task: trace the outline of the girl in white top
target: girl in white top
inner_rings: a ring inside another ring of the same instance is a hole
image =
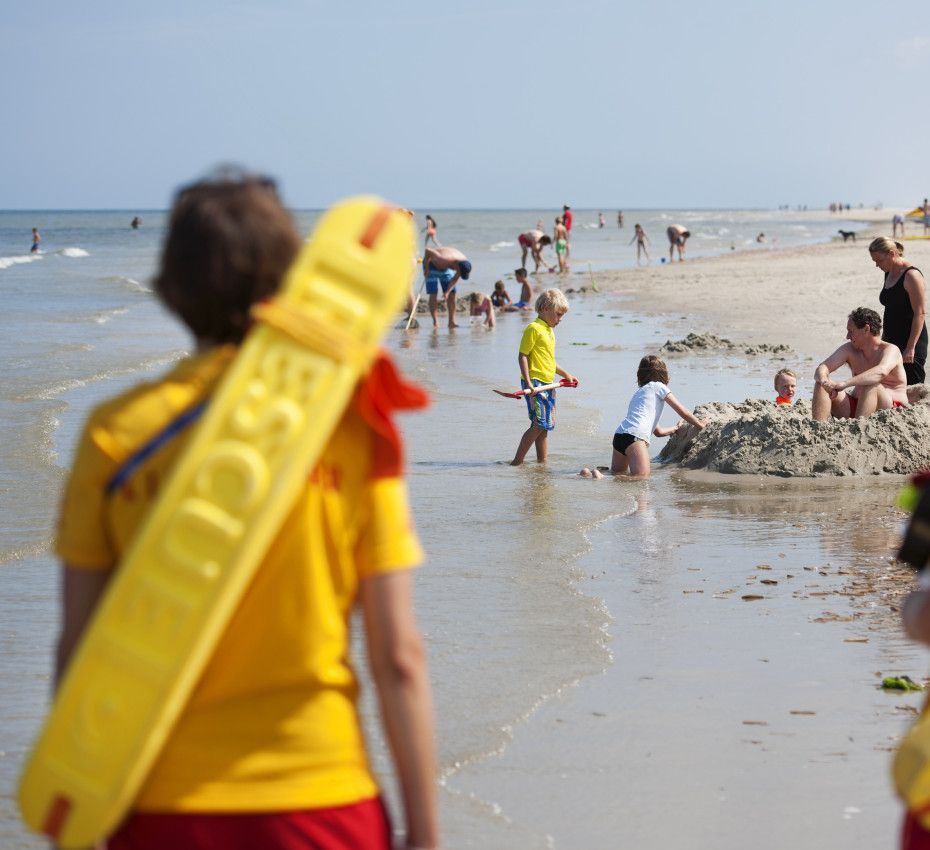
[[[667,366],[658,356],[650,355],[641,359],[637,372],[638,389],[631,398],[627,414],[614,435],[611,473],[629,473],[636,476],[648,476],[650,472],[649,441],[651,436],[663,437],[672,435],[682,426],[682,422],[671,428],[661,428],[658,423],[666,403],[685,421],[700,429],[704,428],[705,423],[698,419],[671,394],[668,385],[669,380]]]

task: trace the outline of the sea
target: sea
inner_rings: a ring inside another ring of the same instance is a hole
[[[891,581],[896,479],[801,482],[688,473],[660,466],[649,481],[584,480],[578,469],[609,462],[611,435],[626,410],[640,356],[696,328],[690,316],[640,316],[596,285],[599,272],[636,265],[632,226],[639,222],[651,238],[652,267],[666,257],[665,227],[675,222],[689,228],[688,258],[739,251],[768,251],[827,242],[856,220],[783,210],[624,210],[624,227],[605,209],[606,227],[598,227],[598,210],[575,210],[570,277],[542,274],[533,283],[574,289],[570,311],[557,330],[558,361],[580,379],[579,388],[560,390],[548,465],[507,466],[527,421],[525,404],[491,392],[517,386],[516,348],[529,315],[502,314],[494,331],[461,318],[458,330],[393,327],[384,343],[405,373],[431,391],[428,411],[403,417],[413,511],[428,557],[416,580],[418,618],[427,642],[435,701],[444,844],[447,848],[631,848],[743,846],[750,827],[757,847],[891,846],[897,810],[886,776],[889,749],[916,707],[917,697],[877,691],[876,672],[897,670],[919,676],[923,662],[869,596],[849,591],[852,574]],[[150,287],[167,221],[164,211],[0,211],[0,292],[3,298],[0,376],[0,847],[16,850],[46,846],[23,830],[16,813],[15,786],[22,761],[48,705],[58,605],[57,564],[49,550],[59,495],[83,421],[92,405],[164,370],[191,349],[191,339],[157,302]],[[475,267],[467,288],[488,292],[520,264],[517,235],[543,221],[548,232],[557,210],[432,210],[441,243],[462,249]],[[806,359],[761,360],[725,353],[670,360],[671,388],[685,405],[773,396],[772,374],[783,365],[812,370]],[[369,686],[362,702],[375,765],[383,776],[396,821],[401,819]],[[299,227],[309,234],[319,212],[296,211]],[[31,227],[42,233],[41,252],[29,254]]]

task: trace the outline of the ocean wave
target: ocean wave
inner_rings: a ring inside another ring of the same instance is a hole
[[[495,252],[499,251],[504,249],[513,247],[516,243],[509,241],[501,241],[491,245],[489,248],[490,251]]]
[[[126,276],[115,275],[103,278],[104,281],[110,283],[116,283],[120,285],[125,289],[135,292],[148,293],[152,293],[152,289],[144,284],[130,277]]]
[[[33,255],[21,255],[0,257],[0,270],[8,268],[14,265],[29,263],[42,258],[39,254],[35,254]]]
[[[67,247],[54,252],[62,256],[70,258],[78,258],[90,256],[89,252],[79,247]]]
[[[189,353],[184,350],[179,350],[160,356],[150,357],[122,367],[107,369],[95,374],[82,378],[75,378],[36,388],[29,392],[15,397],[13,401],[26,402],[53,399],[66,393],[97,382],[171,364]]]
[[[105,324],[115,317],[124,314],[128,312],[128,308],[117,308],[109,310],[103,311],[93,316],[92,319],[96,324]]]

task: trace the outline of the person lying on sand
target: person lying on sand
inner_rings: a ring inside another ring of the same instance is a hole
[[[880,339],[882,320],[876,311],[859,306],[849,314],[847,325],[847,341],[817,367],[814,379],[815,383],[812,402],[812,418],[816,421],[827,421],[830,417],[843,418],[868,417],[877,410],[908,406],[905,375],[902,356],[898,347]],[[853,377],[835,382],[829,376],[844,364],[849,366]]]

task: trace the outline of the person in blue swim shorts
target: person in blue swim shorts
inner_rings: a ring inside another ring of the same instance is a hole
[[[455,321],[455,289],[459,279],[468,280],[473,266],[461,251],[452,247],[442,247],[440,248],[427,248],[423,257],[423,270],[430,314],[432,318],[434,329],[439,327],[437,311],[438,305],[438,294],[440,286],[446,301],[449,328],[459,327]]]
[[[518,363],[521,374],[521,388],[531,391],[525,395],[530,421],[530,425],[522,436],[511,465],[520,466],[531,447],[535,446],[537,459],[542,464],[548,459],[548,433],[554,429],[555,389],[536,389],[553,383],[556,375],[568,381],[575,381],[574,377],[556,363],[554,329],[569,310],[569,304],[563,293],[557,289],[550,289],[543,292],[536,301],[537,319],[529,324],[524,331],[519,348]]]

